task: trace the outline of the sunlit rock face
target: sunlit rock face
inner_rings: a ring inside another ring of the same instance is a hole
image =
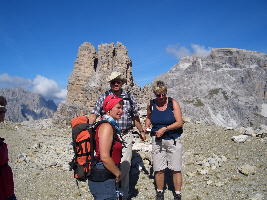
[[[122,43],[118,42],[116,43],[102,44],[98,45],[98,51],[90,42],[85,42],[79,47],[76,61],[75,59],[73,71],[69,78],[67,91],[68,89],[66,103],[59,105],[59,108],[53,120],[57,124],[68,124],[74,116],[88,114],[94,105],[100,95],[110,88],[107,78],[113,71],[121,72],[126,79],[126,84],[123,86],[125,90],[131,91],[134,96],[135,96],[138,103],[141,107],[145,107],[150,98],[150,88],[148,87],[141,88],[134,83],[132,72],[132,62],[128,54],[128,50]]]
[[[258,127],[263,124],[267,124],[267,55],[262,53],[238,49],[213,49],[208,57],[188,57],[182,58],[178,64],[173,67],[166,73],[157,78],[166,81],[169,87],[168,94],[174,97],[181,103],[184,115],[188,116],[194,121],[204,122],[210,124],[214,124],[227,127],[252,126]]]
[[[114,43],[106,44],[102,44],[98,46],[98,52],[95,48],[91,43],[84,42],[79,48],[73,71],[69,78],[68,85],[67,104],[83,106],[87,108],[92,108],[99,95],[106,90],[109,86],[106,80],[112,71],[120,71],[126,77],[127,81],[127,85],[133,86],[132,67],[132,61],[128,56],[128,52],[125,46],[118,42],[116,46]]]

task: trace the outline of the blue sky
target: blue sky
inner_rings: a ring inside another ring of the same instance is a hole
[[[178,63],[180,57],[195,54],[205,55],[212,48],[236,48],[245,49],[267,53],[267,0],[223,0],[219,1],[211,0],[115,0],[6,0],[0,0],[0,88],[18,86],[28,88],[49,98],[60,99],[64,98],[68,78],[72,71],[79,45],[85,41],[90,42],[96,47],[101,43],[122,42],[127,48],[133,63],[133,74],[135,82],[141,86],[150,82],[159,75],[166,72],[174,65]]]

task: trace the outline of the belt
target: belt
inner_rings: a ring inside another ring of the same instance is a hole
[[[95,182],[103,182],[109,179],[114,179],[116,178],[114,174],[113,174],[103,166],[98,166],[94,165],[91,170],[91,173],[88,179]]]

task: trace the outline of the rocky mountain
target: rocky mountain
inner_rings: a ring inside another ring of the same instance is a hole
[[[194,121],[199,121],[204,123],[220,125],[226,127],[259,127],[264,124],[267,125],[267,55],[262,53],[238,49],[213,49],[208,57],[185,57],[176,65],[166,73],[157,78],[166,81],[169,87],[168,94],[181,102],[184,114],[189,117]]]
[[[169,96],[173,97],[181,103],[183,115],[189,118],[194,122],[200,122],[228,127],[253,127],[258,128],[262,125],[267,124],[267,55],[262,53],[232,48],[233,49],[213,49],[208,57],[188,57],[182,58],[178,64],[173,67],[166,73],[161,75],[156,79],[161,79],[167,82]],[[107,76],[113,71],[119,71],[123,73],[127,79],[127,83],[123,86],[126,90],[130,90],[134,95],[141,109],[141,115],[145,116],[145,108],[150,99],[154,97],[152,93],[150,84],[142,88],[135,84],[132,74],[132,62],[128,55],[127,48],[119,42],[115,45],[114,43],[98,45],[98,52],[91,43],[85,42],[79,48],[73,71],[69,78],[67,100],[65,104],[61,104],[54,118],[54,123],[59,124],[68,124],[71,118],[78,115],[89,113],[100,94],[107,90],[110,87],[106,81]]]
[[[40,119],[51,118],[56,110],[57,110],[57,106],[56,105],[52,100],[48,100],[44,99],[41,95],[35,94],[20,88],[7,88],[5,89],[0,89],[0,95],[5,96],[8,102],[7,107],[6,120],[16,122],[20,122],[28,120],[36,120]]]
[[[106,80],[112,71],[118,71],[122,73],[128,82],[124,85],[124,89],[133,91],[132,92],[141,106],[143,102],[148,102],[150,98],[149,93],[150,90],[147,86],[142,89],[134,83],[132,72],[132,62],[128,55],[128,49],[118,41],[116,45],[114,43],[106,44],[102,44],[98,46],[98,52],[92,44],[88,42],[84,42],[78,49],[77,57],[74,63],[74,69],[68,80],[68,90],[66,103],[59,105],[58,111],[53,119],[55,124],[68,124],[73,117],[79,115],[88,114],[93,107],[96,101],[100,95],[109,89],[109,84]]]

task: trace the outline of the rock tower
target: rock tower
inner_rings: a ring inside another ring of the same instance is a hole
[[[140,95],[145,93],[141,88],[134,84],[132,73],[132,62],[128,55],[128,50],[122,43],[118,42],[115,46],[114,43],[106,44],[100,44],[97,51],[93,45],[89,42],[85,42],[79,47],[77,57],[74,63],[74,68],[72,73],[69,78],[67,90],[68,90],[66,101],[66,103],[60,105],[57,112],[54,117],[54,122],[58,124],[68,124],[71,118],[77,115],[88,114],[94,105],[100,95],[110,88],[109,84],[106,80],[112,71],[120,71],[127,80],[126,84],[124,85],[124,89],[131,90],[136,97],[138,102],[142,102],[146,95]],[[147,100],[151,97],[147,96]]]

